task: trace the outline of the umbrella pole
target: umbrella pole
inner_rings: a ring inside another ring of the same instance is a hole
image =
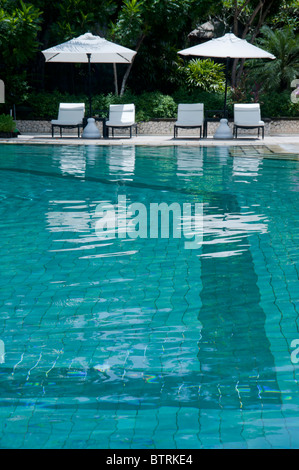
[[[89,92],[89,117],[93,116],[92,115],[92,111],[91,96],[91,61],[90,63],[91,54],[89,53],[87,53],[88,63],[88,76],[89,86],[88,84]]]
[[[226,76],[225,89],[224,106],[224,118],[228,117],[227,116],[227,111],[226,107],[227,99],[227,95],[228,79],[228,67],[229,57],[227,57],[226,60],[226,73],[225,71]]]

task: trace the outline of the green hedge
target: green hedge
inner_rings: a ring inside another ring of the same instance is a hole
[[[170,118],[175,117],[177,109],[177,105],[172,97],[158,92],[150,92],[136,95],[128,91],[121,97],[112,94],[92,96],[92,105],[93,113],[103,116],[108,116],[109,104],[116,104],[135,103],[136,109],[136,117],[137,121],[147,121],[156,118]],[[64,94],[56,91],[52,93],[32,93],[27,101],[17,107],[17,117],[20,119],[52,119],[57,117],[59,102],[85,102],[86,110],[90,109],[87,95],[76,95]]]
[[[128,90],[121,98],[111,93],[112,94],[93,96],[92,101],[93,112],[103,117],[108,115],[109,104],[114,104],[135,103],[136,109],[136,121],[147,121],[157,118],[175,118],[177,114],[177,107],[178,103],[191,103],[200,102],[204,103],[205,110],[223,110],[224,98],[223,93],[212,93],[201,91],[197,91],[189,92],[185,89],[180,89],[171,96],[162,94],[161,92],[148,92],[137,95]],[[64,94],[56,91],[54,92],[32,93],[27,101],[21,105],[17,105],[16,110],[18,119],[53,119],[57,117],[59,102],[85,102],[87,111],[89,106],[86,95],[76,95]],[[290,92],[287,91],[283,93],[273,93],[265,95],[260,95],[259,100],[263,118],[280,117],[299,117],[299,104],[292,103],[290,97]],[[229,115],[232,118],[233,108],[233,102],[231,94],[229,90],[227,99]],[[252,99],[248,97],[248,103]]]
[[[20,105],[16,105],[16,113],[18,119],[56,119],[58,114],[59,103],[64,102],[86,102],[87,107],[87,99],[86,95],[72,95],[55,91],[51,93],[47,92],[31,93],[28,98],[28,100]]]

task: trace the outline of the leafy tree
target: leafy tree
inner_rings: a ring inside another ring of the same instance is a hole
[[[24,67],[34,57],[39,45],[37,37],[40,26],[42,12],[31,4],[21,1],[7,1],[0,2],[0,49],[1,77],[5,81],[8,99],[14,101],[12,97],[24,94],[28,91],[27,75]]]
[[[277,13],[271,19],[268,25],[272,27],[280,29],[287,25],[289,25],[295,32],[299,33],[299,4],[298,0],[281,0],[279,9]]]
[[[123,45],[130,47],[134,46],[134,50],[138,51],[148,31],[148,26],[144,20],[144,6],[145,2],[142,0],[124,0],[122,7],[117,20],[115,23],[111,23],[111,28],[110,35],[113,39],[118,41]],[[123,78],[120,93],[121,97],[124,94],[126,83],[132,67],[135,57],[134,57],[128,66]],[[116,70],[116,66],[114,66],[115,83],[117,83]]]
[[[120,91],[122,95],[127,86],[139,94],[145,91],[159,90],[167,95],[177,90],[180,85],[178,70],[178,50],[190,46],[188,35],[192,29],[210,18],[220,19],[225,26],[226,31],[232,30],[240,37],[245,37],[253,43],[259,38],[262,26],[266,24],[280,30],[285,24],[289,24],[293,30],[298,31],[298,0],[93,0],[63,0],[51,2],[47,0],[0,0],[0,76],[6,83],[6,90],[10,96],[21,99],[28,91],[29,85],[37,91],[43,89],[65,91],[74,93],[83,91],[86,83],[86,66],[78,64],[61,64],[47,67],[40,51],[47,48],[89,31],[138,51],[132,64],[128,66],[121,64],[116,66],[121,78]],[[101,68],[101,72],[93,83],[94,93],[110,89],[112,80],[112,68],[110,64],[93,65],[94,71]],[[232,83],[239,83],[244,65],[242,61],[239,69],[235,61],[232,73]],[[195,74],[192,78],[191,68],[196,66],[190,64],[189,76],[189,92],[192,86],[200,91],[205,85],[203,76],[201,88],[196,85]],[[118,93],[118,79],[114,63],[115,88]]]
[[[292,80],[299,76],[299,35],[295,33],[291,27],[287,27],[277,30],[273,30],[267,26],[262,27],[263,36],[259,39],[258,44],[263,48],[275,55],[276,59],[265,62],[261,61],[253,61],[247,66],[250,73],[251,82],[256,82],[262,84],[263,89],[279,91],[283,91],[289,88]]]
[[[34,5],[43,9],[43,21],[39,35],[39,39],[41,44],[40,50],[53,46],[90,31],[91,33],[106,36],[109,22],[116,13],[119,3],[112,0],[64,0],[53,2],[46,0],[31,0]],[[86,85],[86,66],[79,64],[59,64],[45,65],[44,57],[40,54],[36,54],[34,67],[36,72],[32,77],[32,81],[35,80],[35,89],[53,89],[57,88],[61,91],[76,92],[82,91]],[[96,74],[92,73],[94,90],[99,86],[104,86],[110,79],[110,65],[107,73],[103,65],[100,66],[93,64],[92,69],[96,70],[100,68],[105,71],[101,76],[100,80],[95,80]]]
[[[40,29],[40,23],[41,11],[37,9],[31,4],[27,4],[21,0],[14,9],[12,6],[16,3],[8,2],[3,2],[7,9],[1,8],[0,11],[0,42],[2,59],[5,61],[5,65],[9,67],[22,66],[35,54],[38,48],[37,33]]]
[[[210,5],[214,4],[217,0],[124,0],[118,16],[111,29],[111,37],[123,45],[138,51],[133,63],[129,65],[122,81],[121,94],[123,93],[134,62],[135,76],[133,80],[134,88],[143,85],[153,89],[166,83],[171,84],[171,75],[176,72],[177,50],[185,46],[188,34],[195,23]]]
[[[53,44],[69,40],[88,31],[99,34],[107,29],[107,24],[111,15],[115,12],[118,5],[110,0],[99,0],[95,1],[83,0],[61,0],[52,5],[55,6],[55,19],[50,26],[50,38]]]
[[[281,0],[223,0],[223,6],[232,23],[232,30],[235,35],[244,39],[248,39],[250,43],[254,43],[262,28],[268,19],[276,13],[279,9]],[[233,63],[231,81],[233,86],[237,86],[241,78],[245,60],[234,59]],[[241,62],[240,66],[238,67],[239,62]]]

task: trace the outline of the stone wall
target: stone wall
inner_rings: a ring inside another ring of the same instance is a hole
[[[173,135],[173,132],[175,119],[159,119],[151,121],[138,123],[138,135]],[[299,119],[281,119],[265,120],[265,135],[294,134],[299,134]],[[18,130],[23,134],[51,134],[51,126],[50,121],[36,120],[17,120],[16,122]],[[183,136],[199,136],[199,129],[192,130],[182,129],[178,129],[178,137]],[[220,124],[217,122],[208,122],[208,135],[213,135]],[[256,134],[256,130],[250,130],[240,129],[237,135],[248,134]],[[63,129],[63,134],[72,135],[77,135],[77,129]],[[102,131],[102,123],[97,123],[101,133]],[[59,135],[59,129],[55,127],[55,135]],[[229,121],[229,125],[232,130],[233,123]],[[121,131],[115,130],[115,135],[118,135]]]

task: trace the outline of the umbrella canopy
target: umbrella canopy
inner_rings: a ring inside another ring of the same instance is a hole
[[[90,62],[95,63],[130,63],[137,52],[109,41],[99,36],[92,35],[90,32],[75,38],[61,44],[42,51],[43,55],[45,56],[46,62],[71,62],[88,63],[88,58],[87,54],[90,54]]]
[[[91,115],[91,101],[90,78],[90,63],[130,63],[136,54],[136,51],[127,48],[109,41],[99,36],[92,35],[90,32],[58,45],[42,51],[47,63],[48,62],[89,63],[89,90],[90,112]]]
[[[224,113],[226,113],[226,102],[228,78],[228,59],[233,58],[262,58],[275,59],[274,55],[260,48],[249,43],[245,40],[237,37],[232,33],[228,33],[219,38],[215,38],[202,44],[197,45],[177,52],[182,55],[189,55],[209,57],[226,58],[226,79],[225,92]]]
[[[204,43],[179,51],[179,54],[184,55],[189,55],[204,56],[221,58],[264,58],[275,59],[275,56],[260,48],[249,43],[244,39],[237,38],[233,33],[228,33],[221,37],[213,39]]]

